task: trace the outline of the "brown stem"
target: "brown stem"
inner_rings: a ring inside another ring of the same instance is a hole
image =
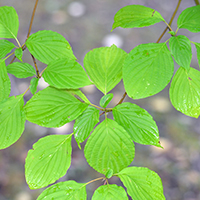
[[[120,100],[116,106],[122,103],[125,98],[127,94],[126,91],[123,95],[123,96]]]
[[[36,62],[35,57],[31,54],[34,64],[36,71],[38,79],[39,77],[40,79],[40,75]]]
[[[182,0],[179,0],[175,10],[174,11],[174,12],[171,18],[169,23],[168,23],[170,27],[172,23],[177,12],[179,7]],[[164,30],[160,37],[159,38],[156,43],[159,43],[161,39],[164,35],[166,32],[168,28],[168,25]]]
[[[196,5],[199,5],[199,1],[198,0],[194,0]]]
[[[39,0],[36,0],[35,3],[35,5],[33,10],[31,19],[28,32],[27,37],[27,39],[30,35],[30,34],[32,27],[33,21],[35,14],[36,8]]]
[[[13,63],[16,57],[17,56],[14,56],[10,63],[10,64]]]

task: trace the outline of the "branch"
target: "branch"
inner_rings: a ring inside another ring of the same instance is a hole
[[[196,5],[199,5],[199,1],[198,0],[194,0]]]
[[[39,77],[40,79],[40,75],[36,62],[35,57],[31,54],[30,54],[33,60],[36,71],[38,79]]]

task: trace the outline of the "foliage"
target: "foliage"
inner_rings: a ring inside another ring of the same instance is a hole
[[[147,111],[135,104],[127,102],[123,103],[124,97],[127,95],[133,99],[145,98],[156,94],[163,90],[172,79],[169,93],[172,105],[179,111],[186,115],[197,118],[200,114],[200,72],[190,66],[192,56],[191,43],[195,45],[197,52],[197,57],[200,64],[200,44],[190,41],[185,35],[177,35],[179,29],[186,29],[192,32],[200,32],[200,5],[185,9],[178,18],[176,31],[172,30],[170,26],[159,13],[151,8],[139,5],[130,5],[119,10],[115,16],[112,31],[117,27],[128,28],[136,28],[148,26],[161,22],[167,24],[172,37],[163,43],[140,44],[128,53],[114,45],[110,47],[102,47],[91,50],[84,56],[84,68],[78,63],[69,43],[61,34],[48,30],[41,30],[29,36],[22,46],[17,38],[19,23],[17,14],[14,8],[6,6],[0,8],[0,37],[5,39],[0,39],[0,140],[1,138],[0,149],[4,149],[16,142],[24,131],[26,120],[44,127],[60,127],[69,122],[75,120],[74,132],[69,135],[53,135],[44,137],[38,140],[28,152],[25,163],[25,176],[27,183],[31,189],[43,188],[53,183],[66,174],[71,164],[71,155],[72,151],[71,140],[74,135],[78,145],[88,139],[83,152],[89,165],[104,176],[85,183],[77,183],[73,181],[67,181],[54,184],[42,192],[38,199],[87,199],[86,185],[97,180],[105,180],[104,184],[95,191],[92,199],[129,199],[122,186],[110,185],[107,180],[117,175],[127,189],[128,195],[134,199],[165,200],[161,179],[157,174],[149,169],[141,167],[129,167],[135,156],[135,149],[134,142],[146,145],[153,145],[162,148],[159,139],[159,133],[156,123]],[[29,88],[22,94],[10,97],[11,83],[7,73],[11,74],[18,78],[32,77]],[[79,89],[92,83],[105,95],[99,100],[100,107],[91,103]],[[125,93],[120,102],[113,108],[107,108],[114,95],[110,92],[123,79]],[[31,53],[35,68],[28,63],[23,62],[23,52],[27,49]],[[37,88],[38,80],[42,77],[50,86],[38,92]],[[13,62],[6,66],[5,60],[14,54],[21,62]],[[23,97],[29,89],[34,96],[24,104]],[[45,69],[40,73],[35,59],[47,65]],[[174,71],[174,65],[173,58],[180,67],[172,78]],[[106,117],[99,124],[99,118],[102,114]],[[17,45],[6,39],[16,39]],[[114,120],[107,117],[112,111]],[[168,41],[170,50],[167,46]]]

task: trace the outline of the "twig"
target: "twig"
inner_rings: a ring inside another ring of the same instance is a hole
[[[33,60],[35,67],[38,79],[39,77],[40,79],[40,75],[36,62],[35,57],[31,54],[30,54]]]
[[[198,0],[194,0],[197,6],[198,4],[199,6],[199,1]]]
[[[126,91],[123,95],[123,96],[120,100],[116,106],[122,103],[125,98],[127,94]]]

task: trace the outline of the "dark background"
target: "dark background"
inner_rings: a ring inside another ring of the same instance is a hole
[[[52,30],[61,34],[69,41],[78,60],[82,64],[83,59],[85,54],[92,49],[103,46],[109,46],[114,43],[123,49],[128,52],[136,46],[142,43],[156,42],[166,26],[163,22],[149,27],[138,29],[126,29],[118,28],[111,32],[114,15],[121,8],[127,5],[136,4],[144,5],[159,11],[166,21],[169,21],[179,0],[83,0],[79,1],[65,0],[40,0],[37,9],[32,29],[33,33],[39,30]],[[159,127],[161,144],[165,149],[160,149],[152,146],[136,145],[136,155],[134,160],[131,165],[136,166],[146,167],[158,173],[162,180],[165,194],[167,200],[200,200],[200,126],[199,119],[193,119],[182,114],[174,109],[169,100],[168,91],[170,86],[168,86],[158,94],[145,99],[134,101],[126,97],[125,101],[132,101],[148,111],[153,117]],[[62,127],[57,129],[48,129],[27,122],[25,131],[20,139],[9,148],[0,151],[0,200],[35,200],[43,189],[33,191],[29,189],[25,181],[24,172],[24,163],[28,151],[39,138],[49,134],[67,134],[73,131],[73,123],[69,123]],[[86,182],[101,176],[96,171],[89,167],[85,160],[83,153],[77,146],[73,139],[73,145],[72,164],[66,175],[58,181],[73,180],[80,182]],[[25,41],[31,16],[35,1],[33,0],[0,0],[0,6],[13,6],[16,10],[19,16],[20,27],[19,28],[18,39],[22,45]],[[30,79],[16,79],[10,75],[12,86],[11,95],[18,95],[25,91],[28,87]],[[91,102],[98,105],[101,97],[102,93],[93,86],[88,86],[82,89]],[[176,23],[177,17],[185,8],[196,5],[193,0],[182,0],[178,13],[172,25],[172,29],[176,31]],[[110,106],[114,106],[121,98],[124,92],[123,84],[121,83],[112,91],[114,94],[114,98]],[[191,40],[195,42],[200,42],[200,33],[191,33],[186,30],[179,30],[178,34],[185,34]],[[88,199],[90,199],[93,192],[102,182],[100,181],[87,185]],[[199,68],[196,56],[196,50],[192,44],[193,56],[191,66],[195,68]],[[24,62],[28,62],[32,65],[32,60],[26,51],[23,57]],[[115,183],[122,185],[118,178],[114,177],[109,180],[110,183]],[[40,80],[38,90],[47,86],[44,81]],[[171,36],[166,33],[161,42],[165,41]],[[40,70],[41,71],[45,66],[44,64],[37,62]],[[31,94],[27,93],[25,100],[31,99]],[[175,63],[175,71],[178,67]]]

